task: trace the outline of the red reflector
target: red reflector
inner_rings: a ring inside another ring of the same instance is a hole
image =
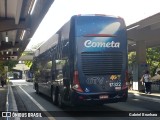
[[[84,37],[116,37],[116,35],[108,34],[86,34],[88,35],[84,35]]]
[[[80,85],[78,78],[78,71],[75,71],[74,74],[73,87],[71,87],[75,90],[79,92],[83,92],[83,91]]]
[[[74,85],[79,84],[78,75],[78,71],[74,71],[74,78],[73,83]]]

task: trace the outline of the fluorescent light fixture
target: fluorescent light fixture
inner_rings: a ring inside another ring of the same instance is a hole
[[[127,29],[127,31],[128,31],[135,28],[139,27],[141,25],[136,25],[132,27]]]
[[[30,6],[29,7],[28,14],[32,15],[33,12],[36,4],[37,2],[37,0],[32,0]]]
[[[22,41],[26,32],[26,30],[23,30],[21,35],[20,38]]]
[[[5,39],[7,43],[8,41],[8,37],[6,35]]]

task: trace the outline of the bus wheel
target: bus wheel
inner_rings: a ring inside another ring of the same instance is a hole
[[[57,91],[52,91],[52,98],[53,104],[57,105],[58,103],[58,95]]]
[[[58,93],[58,106],[62,108],[64,107],[64,105],[62,101],[62,97],[60,93]]]

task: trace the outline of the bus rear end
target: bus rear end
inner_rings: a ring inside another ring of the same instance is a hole
[[[95,16],[94,15],[88,16],[83,16],[74,16],[75,28],[75,56],[73,85],[73,98],[74,102],[79,103],[95,103],[99,104],[119,102],[122,101],[126,101],[128,96],[128,89],[126,85],[127,73],[127,44],[126,27],[123,19],[115,17],[101,15]]]

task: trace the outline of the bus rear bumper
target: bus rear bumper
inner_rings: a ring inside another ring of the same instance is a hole
[[[88,104],[102,104],[111,103],[122,102],[126,102],[126,101],[128,97],[128,89],[124,89],[126,90],[115,92],[111,92],[95,93],[78,93],[74,91],[73,92],[71,99],[72,99],[72,103],[75,105]]]

